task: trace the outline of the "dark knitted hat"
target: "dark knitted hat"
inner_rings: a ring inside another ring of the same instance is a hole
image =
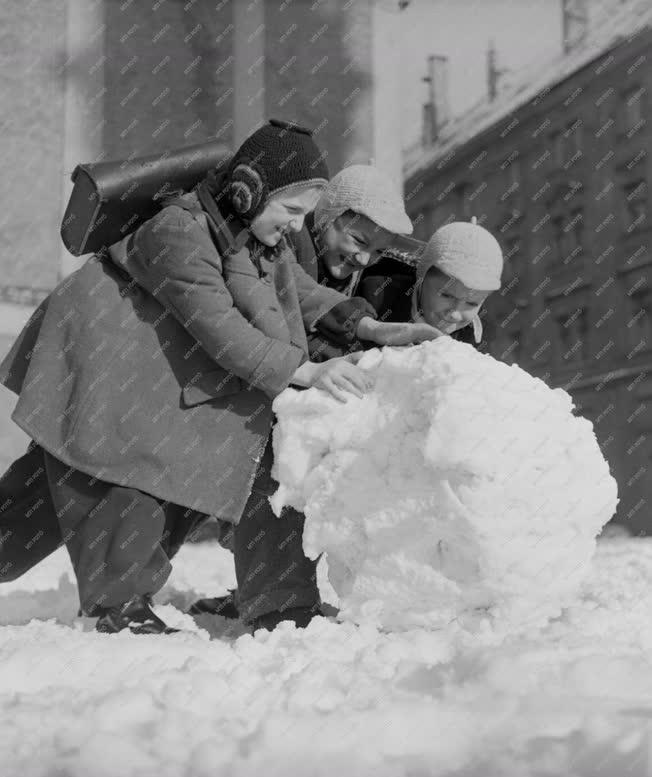
[[[249,136],[235,153],[228,167],[226,175],[230,204],[241,217],[250,220],[258,214],[271,194],[301,184],[326,186],[330,174],[324,159],[325,155],[314,142],[311,131],[294,123],[271,119],[268,123]]]

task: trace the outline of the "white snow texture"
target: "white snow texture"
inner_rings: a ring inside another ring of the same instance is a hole
[[[440,631],[421,629],[391,633],[317,617],[305,631],[286,623],[271,633],[245,634],[239,624],[208,616],[193,621],[179,609],[198,596],[219,594],[234,583],[232,558],[216,544],[185,545],[175,559],[171,579],[156,598],[158,615],[187,631],[169,636],[104,635],[93,632],[93,619],[75,619],[78,603],[71,566],[64,548],[19,579],[0,586],[0,774],[5,777],[327,777],[587,777],[651,777],[652,766],[652,540],[600,540],[589,574],[573,602],[559,619],[521,636],[471,635],[454,623]]]
[[[515,365],[509,366],[448,337],[413,348],[372,350],[358,364],[374,376],[374,388],[362,398],[340,403],[318,390],[287,390],[275,400],[275,476],[281,484],[272,501],[277,514],[284,503],[306,512],[304,547],[311,558],[325,552],[330,582],[339,598],[340,618],[371,622],[391,630],[417,627],[440,628],[452,622],[510,632],[538,624],[557,614],[579,588],[595,549],[595,537],[616,510],[617,489],[588,420],[573,415],[572,399],[563,389],[553,389]]]

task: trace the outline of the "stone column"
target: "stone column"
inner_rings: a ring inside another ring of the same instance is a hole
[[[234,42],[234,60],[233,77],[235,98],[234,109],[233,147],[237,148],[251,132],[265,122],[265,17],[264,0],[238,0],[233,6]]]
[[[102,158],[102,148],[104,117],[104,107],[103,103],[105,58],[104,51],[105,28],[104,21],[104,0],[66,0],[66,57],[64,67],[64,122],[63,177],[61,197],[61,213],[62,219],[72,189],[71,174],[78,163],[98,161]],[[72,256],[60,241],[60,278],[65,277],[79,267],[86,259]]]

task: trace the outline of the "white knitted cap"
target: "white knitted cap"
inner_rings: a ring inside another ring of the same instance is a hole
[[[430,267],[436,267],[451,277],[455,278],[471,289],[481,291],[494,291],[500,289],[503,266],[503,255],[497,240],[484,228],[475,223],[461,222],[453,222],[438,229],[427,243],[425,249],[418,262],[417,269],[417,282],[421,283]]]
[[[315,209],[315,221],[318,226],[328,225],[347,210],[366,216],[379,226],[393,233],[410,235],[413,230],[413,225],[405,210],[402,194],[390,177],[379,169],[371,165],[352,165],[346,167],[335,175],[322,193]]]

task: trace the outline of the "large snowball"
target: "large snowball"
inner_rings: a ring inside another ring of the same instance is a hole
[[[317,389],[284,391],[273,403],[278,420],[274,434],[275,476],[281,484],[272,501],[276,512],[287,503],[306,513],[304,549],[311,558],[325,552],[331,583],[339,597],[342,617],[358,620],[370,618],[388,628],[437,627],[482,612],[490,623],[526,625],[556,614],[580,584],[595,548],[595,537],[615,511],[618,490],[597,444],[590,421],[572,415],[572,400],[564,390],[552,389],[517,366],[509,366],[447,337],[419,347],[368,351],[359,364],[375,376],[374,389],[361,399],[353,398],[343,405]]]

